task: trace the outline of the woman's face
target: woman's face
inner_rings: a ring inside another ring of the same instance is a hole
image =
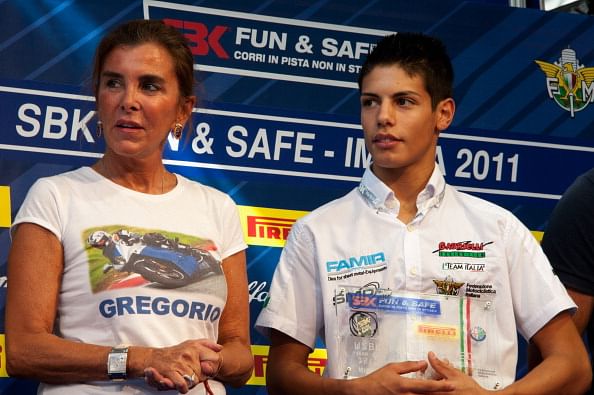
[[[164,143],[169,132],[177,122],[184,124],[190,115],[194,102],[194,98],[181,98],[172,57],[166,49],[156,43],[146,43],[133,46],[120,46],[113,49],[105,59],[100,76],[97,98],[97,106],[100,119],[102,123],[107,147],[106,152],[111,151],[119,156],[140,159],[161,156]]]

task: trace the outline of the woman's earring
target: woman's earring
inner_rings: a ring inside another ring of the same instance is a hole
[[[174,138],[178,140],[180,139],[182,135],[183,126],[181,123],[177,123],[174,125],[173,134]]]
[[[100,138],[102,136],[103,130],[103,125],[101,120],[97,121],[96,132],[97,137]]]

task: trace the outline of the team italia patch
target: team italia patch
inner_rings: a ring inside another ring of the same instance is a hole
[[[549,97],[552,99],[563,109],[570,112],[571,119],[575,117],[575,113],[584,110],[588,105],[594,101],[594,67],[586,67],[580,64],[575,51],[569,48],[562,50],[560,59],[553,63],[538,60],[534,60],[546,76],[546,86]]]
[[[486,258],[485,247],[494,242],[474,242],[470,241],[452,242],[445,242],[443,241],[438,244],[438,249],[434,250],[433,253],[437,253],[441,257],[453,257],[476,258]]]

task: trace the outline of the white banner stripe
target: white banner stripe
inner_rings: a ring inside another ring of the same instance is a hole
[[[289,176],[352,182],[359,182],[361,177],[344,176],[338,175],[306,172],[292,171],[263,168],[204,163],[187,161],[164,159],[163,162],[168,165],[187,167],[222,170],[266,174]],[[95,158],[101,158],[102,154],[87,152],[23,146],[5,145],[0,143],[0,150],[4,150],[41,153],[67,156],[71,156]],[[452,186],[461,191],[479,193],[513,196],[517,196],[546,199],[558,200],[562,195],[547,194],[518,191],[468,187],[458,186]]]

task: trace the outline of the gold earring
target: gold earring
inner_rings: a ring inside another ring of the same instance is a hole
[[[103,125],[101,120],[97,121],[96,132],[97,137],[100,138],[102,136],[103,130]]]
[[[174,125],[173,134],[174,138],[178,140],[180,139],[182,135],[183,126],[181,123],[177,123]]]

